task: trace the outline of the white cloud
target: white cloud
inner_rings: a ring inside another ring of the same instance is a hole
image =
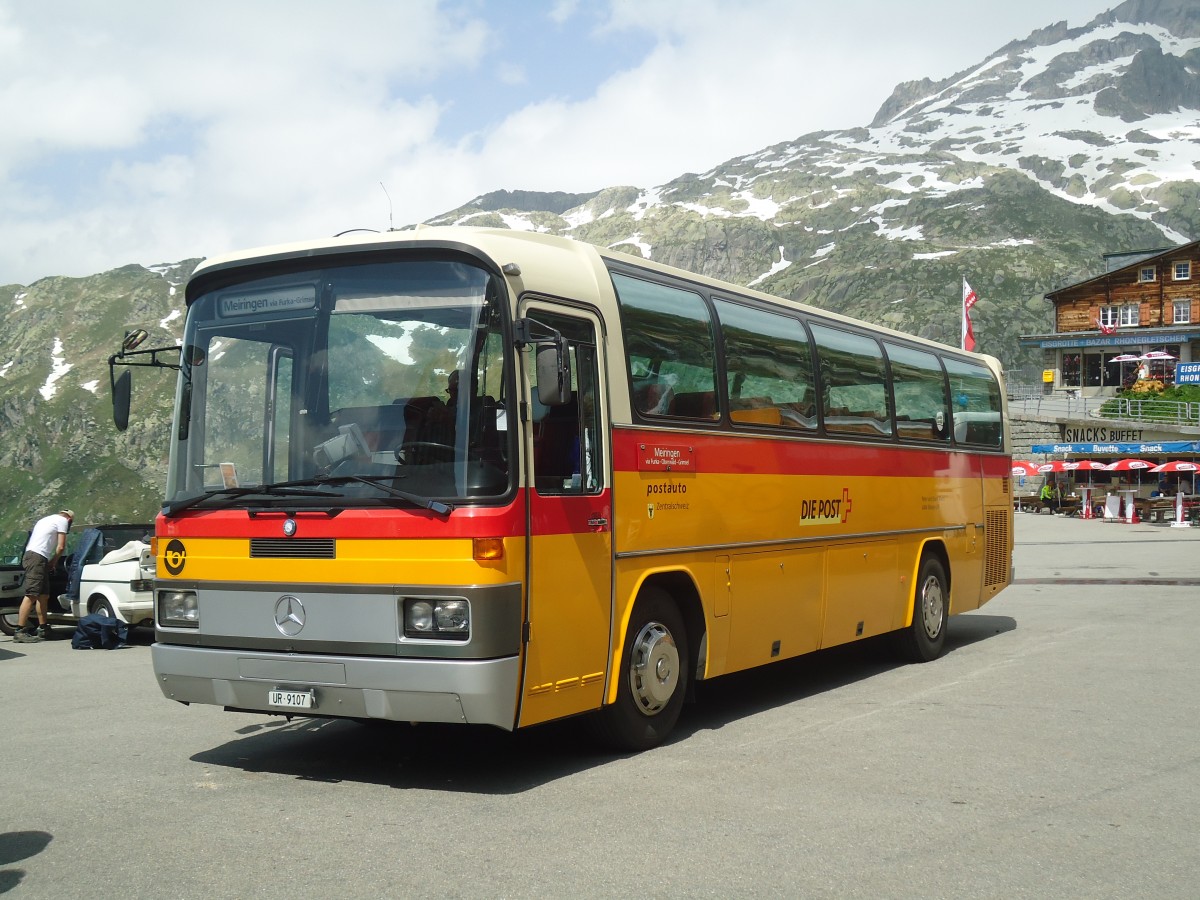
[[[1001,10],[936,0],[894,4],[849,0],[822,7],[786,0],[615,0],[606,8],[562,0],[515,18],[510,2],[260,0],[252,4],[213,0],[202,9],[119,0],[98,5],[83,1],[0,0],[0,237],[0,283],[25,283],[49,274],[84,275],[131,262],[161,262],[358,227],[387,228],[389,194],[396,226],[426,219],[499,188],[580,191],[626,183],[646,188],[814,130],[865,125],[899,80],[945,76],[1051,21],[1040,0],[1011,0]],[[539,49],[570,40],[593,52],[594,84],[574,82],[574,67],[535,68]],[[504,105],[475,112],[479,122],[469,134],[450,130],[447,111],[465,109],[481,85],[504,85]],[[1105,0],[1063,0],[1052,14],[1080,25],[1105,8]],[[646,47],[622,58],[613,48]]]

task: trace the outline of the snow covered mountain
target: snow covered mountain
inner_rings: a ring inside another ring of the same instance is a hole
[[[651,189],[610,188],[561,213],[561,202],[538,205],[536,195],[489,194],[433,221],[497,225],[563,233],[949,341],[955,340],[961,274],[979,289],[981,347],[1013,363],[1021,362],[1015,335],[1046,327],[1043,292],[1099,271],[1102,252],[1181,243],[1200,235],[1200,5],[1193,0],[1130,0],[1078,29],[1054,24],[995,52],[979,64],[937,83],[926,80],[899,85],[868,127],[813,133]]]
[[[1195,0],[1129,0],[1078,29],[1055,24],[1000,49],[980,63],[938,83],[926,80],[898,85],[871,123],[852,130],[813,133],[654,187],[611,187],[586,195],[508,191],[491,192],[433,220],[557,232],[953,343],[958,338],[961,279],[965,275],[981,298],[973,313],[979,348],[1002,358],[1012,371],[1024,365],[1040,370],[1041,360],[1021,353],[1016,337],[1051,327],[1045,292],[1102,272],[1104,252],[1161,247],[1200,237],[1200,3]],[[140,521],[154,514],[165,476],[170,380],[140,373],[130,431],[118,435],[111,425],[106,362],[126,324],[154,327],[165,340],[180,334],[182,302],[175,290],[197,261],[150,269],[133,265],[85,279],[47,278],[28,286],[0,286],[0,536],[25,524],[29,514],[68,500],[82,519]]]

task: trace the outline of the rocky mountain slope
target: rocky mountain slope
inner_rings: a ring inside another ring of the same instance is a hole
[[[1078,29],[1055,24],[1001,48],[979,64],[942,81],[899,84],[870,124],[857,129],[813,133],[651,188],[614,186],[588,195],[497,190],[432,221],[543,230],[607,246],[952,343],[958,339],[961,280],[965,275],[981,298],[973,313],[980,350],[996,354],[1013,370],[1042,361],[1021,355],[1016,336],[1050,328],[1045,292],[1101,272],[1104,252],[1159,247],[1200,237],[1200,5],[1193,0],[1130,0]],[[168,342],[180,333],[182,302],[176,290],[197,261],[158,267],[130,266],[84,279],[47,278],[30,285],[0,288],[0,537],[53,507],[69,503],[83,520],[147,519],[155,514],[165,474],[166,428],[174,384],[168,373],[137,369],[131,430],[120,436],[111,425],[106,361],[127,326],[150,326]]]

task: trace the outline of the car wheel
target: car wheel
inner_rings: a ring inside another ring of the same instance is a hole
[[[19,620],[19,616],[18,612],[0,614],[0,632],[7,636],[13,636],[16,632]]]
[[[112,618],[116,618],[111,602],[100,594],[89,599],[88,609],[90,613]]]

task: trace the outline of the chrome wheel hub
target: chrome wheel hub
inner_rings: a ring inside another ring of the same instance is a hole
[[[629,675],[632,694],[638,709],[644,714],[650,716],[657,714],[667,705],[677,689],[680,668],[678,650],[671,634],[661,623],[650,622],[643,627],[634,641]]]
[[[922,586],[920,596],[922,621],[926,635],[932,640],[936,639],[939,635],[943,625],[945,609],[945,599],[941,583],[937,578],[928,577]]]

